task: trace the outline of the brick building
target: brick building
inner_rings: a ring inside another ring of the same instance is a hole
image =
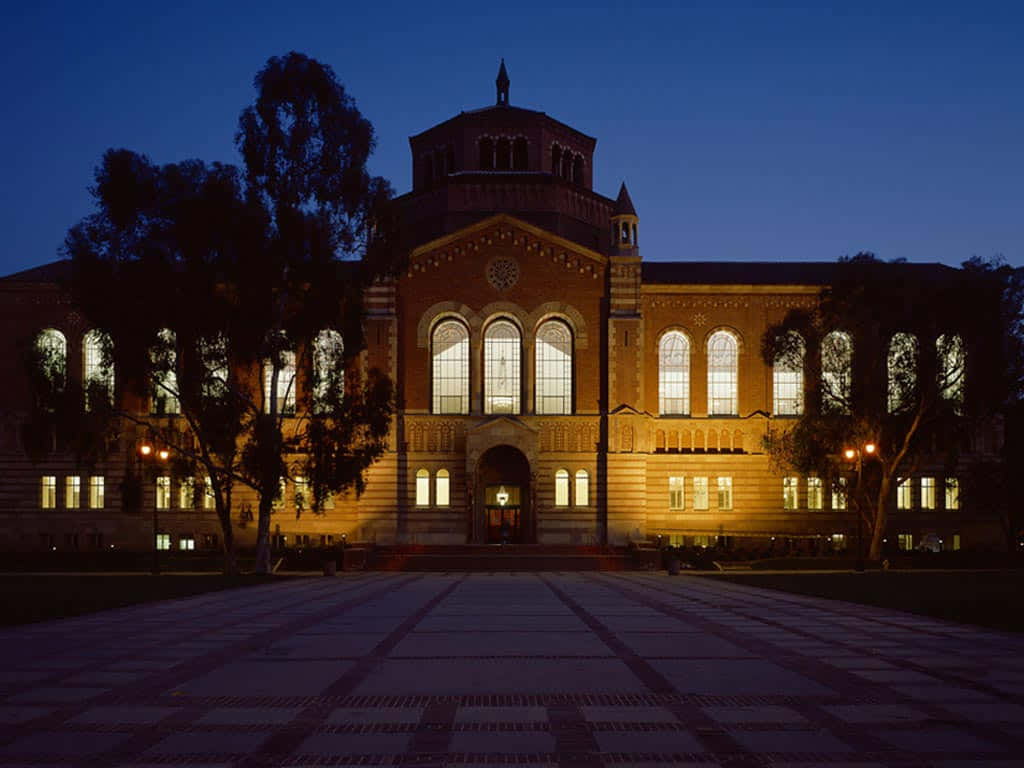
[[[399,199],[416,242],[406,272],[394,281],[375,285],[366,292],[366,348],[358,364],[380,367],[395,381],[399,407],[386,455],[370,469],[362,498],[338,498],[322,516],[292,514],[301,486],[290,481],[272,528],[279,544],[311,544],[336,540],[441,544],[510,540],[543,544],[621,544],[661,535],[687,544],[740,543],[763,546],[771,537],[845,543],[857,524],[829,478],[780,476],[763,450],[763,437],[774,422],[791,419],[802,409],[802,375],[766,367],[759,354],[761,335],[792,307],[812,307],[835,266],[829,263],[644,262],[639,244],[639,217],[623,184],[614,199],[592,190],[594,139],[540,112],[510,106],[508,79],[502,64],[495,105],[461,114],[410,138],[414,188]],[[0,418],[0,548],[147,546],[154,527],[147,510],[159,509],[159,545],[175,549],[216,545],[220,528],[213,512],[193,503],[190,478],[158,476],[144,488],[143,515],[124,511],[120,484],[137,448],[130,427],[104,465],[84,468],[59,451],[40,463],[27,458],[18,433],[28,393],[23,363],[25,345],[47,332],[63,346],[69,378],[88,376],[90,329],[60,285],[69,265],[57,262],[0,280],[0,320],[9,331],[0,342],[7,405]],[[961,511],[955,474],[937,460],[899,488],[890,533],[904,544],[942,539],[946,548],[988,543],[993,526]],[[237,494],[238,537],[244,546],[256,533],[245,512],[256,500]],[[994,433],[978,450],[995,451]]]

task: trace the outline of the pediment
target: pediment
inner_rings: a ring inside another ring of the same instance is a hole
[[[539,433],[537,429],[515,417],[503,415],[490,416],[482,422],[466,430],[466,435],[487,435],[492,436],[521,434],[535,435]]]

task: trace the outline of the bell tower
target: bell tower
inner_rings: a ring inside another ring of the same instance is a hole
[[[624,182],[623,181],[611,216],[612,236],[612,249],[622,255],[639,256],[638,245],[638,217]]]

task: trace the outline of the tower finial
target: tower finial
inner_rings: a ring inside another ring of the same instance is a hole
[[[508,105],[510,80],[505,65],[503,57],[502,59],[496,80],[497,94],[497,105]]]

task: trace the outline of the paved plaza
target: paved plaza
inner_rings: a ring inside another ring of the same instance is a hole
[[[889,611],[745,587],[701,577],[635,573],[463,574],[365,573],[276,583],[0,631],[0,765],[189,766],[419,765],[633,765],[666,763],[694,766],[1024,766],[1024,637]]]

